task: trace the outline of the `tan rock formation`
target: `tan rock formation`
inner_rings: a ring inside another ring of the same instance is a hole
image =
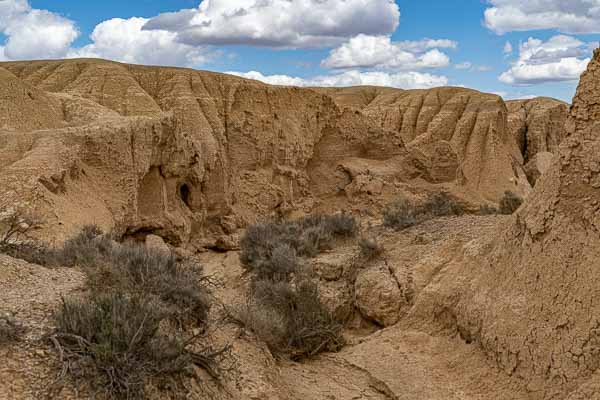
[[[377,126],[396,132],[401,137],[410,153],[410,162],[405,163],[416,167],[412,174],[433,183],[458,181],[462,185],[481,194],[491,200],[500,198],[505,190],[511,190],[524,195],[529,191],[529,186],[521,169],[522,161],[518,159],[519,150],[512,136],[507,133],[507,109],[502,99],[498,96],[467,89],[448,87],[425,90],[412,90],[408,91],[386,88],[364,87],[360,88],[335,88],[318,90],[332,96],[340,106],[358,110],[371,118]]]
[[[27,207],[43,215],[54,240],[61,241],[83,223],[94,223],[131,235],[155,233],[176,246],[191,241],[211,248],[218,237],[233,247],[235,230],[254,220],[274,213],[285,214],[295,210],[306,212],[321,207],[354,208],[378,206],[397,194],[399,186],[415,183],[431,185],[442,184],[453,185],[471,199],[497,200],[507,189],[525,195],[531,188],[515,155],[519,148],[507,130],[507,109],[499,97],[461,88],[408,91],[381,88],[305,89],[272,86],[227,75],[183,69],[134,66],[99,60],[69,60],[63,61],[13,62],[0,64],[1,76],[0,95],[10,97],[0,108],[0,198],[3,203]]]
[[[507,102],[508,113],[508,125],[510,133],[515,139],[518,145],[528,179],[533,186],[544,168],[548,163],[548,153],[555,154],[558,150],[558,146],[566,136],[565,124],[569,113],[569,105],[553,98],[539,97],[529,100],[516,100]],[[538,153],[545,153],[539,157]]]
[[[566,136],[565,124],[569,113],[569,105],[561,101],[555,99],[544,97],[538,97],[530,100],[519,100],[507,101],[506,104],[509,112],[508,117],[508,124],[510,133],[515,139],[523,156],[525,164],[538,153],[543,152],[556,153],[559,145]]]
[[[600,271],[597,266],[600,255],[599,216],[600,196],[600,50],[597,50],[591,63],[581,79],[567,125],[568,136],[563,142],[551,167],[540,179],[533,194],[500,235],[491,238],[449,262],[439,285],[426,296],[421,296],[415,308],[415,314],[428,319],[437,308],[449,310],[462,337],[477,342],[500,369],[524,382],[532,399],[599,398],[598,383],[598,369],[600,365]]]

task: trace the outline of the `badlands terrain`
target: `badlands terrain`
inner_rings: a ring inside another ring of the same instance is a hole
[[[4,218],[17,211],[39,216],[42,222],[31,232],[36,241],[56,249],[85,226],[93,223],[119,241],[144,243],[198,262],[215,283],[211,318],[221,322],[208,333],[210,340],[230,346],[229,365],[217,380],[198,367],[187,379],[185,395],[169,387],[146,391],[148,398],[283,399],[579,400],[600,398],[600,219],[600,51],[596,51],[571,105],[549,98],[505,102],[500,96],[454,87],[407,91],[382,87],[304,88],[273,86],[228,75],[184,69],[137,66],[99,60],[0,62],[0,209]],[[258,335],[219,314],[243,300],[252,281],[240,258],[240,242],[249,227],[268,220],[292,220],[311,215],[343,212],[359,221],[359,236],[337,240],[331,247],[304,262],[316,273],[321,301],[343,324],[344,346],[300,359],[274,354]],[[0,254],[0,317],[23,328],[18,338],[0,344],[0,399],[96,398],[94,390],[61,373],[61,354],[48,338],[55,328],[55,315],[64,299],[86,293],[86,272],[79,266],[43,266]],[[382,212],[399,197],[418,202],[440,192],[452,197],[465,213],[432,218],[399,231],[383,224]],[[512,216],[492,213],[508,190],[526,201]],[[360,254],[359,237],[375,238],[383,253],[371,259]]]

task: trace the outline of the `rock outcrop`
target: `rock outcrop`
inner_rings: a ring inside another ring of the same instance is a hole
[[[82,223],[93,223],[136,237],[156,233],[174,246],[188,243],[217,248],[215,237],[234,249],[236,230],[259,218],[296,211],[306,212],[325,207],[350,208],[379,207],[412,182],[428,185],[451,185],[470,199],[497,201],[506,189],[524,195],[531,189],[520,162],[515,156],[520,151],[507,126],[507,108],[500,97],[460,88],[406,91],[382,88],[306,89],[273,86],[228,75],[184,69],[135,66],[100,60],[70,60],[0,63],[0,95],[9,99],[0,106],[0,198],[4,204],[30,208],[44,217],[54,240],[61,241]]]
[[[539,97],[529,100],[516,100],[507,102],[508,113],[508,125],[510,133],[515,139],[518,145],[529,181],[533,186],[540,174],[544,172],[540,170],[540,165],[546,165],[547,154],[556,154],[559,145],[566,136],[565,124],[569,113],[569,106],[565,103],[555,99],[543,97]],[[538,153],[546,153],[538,158]]]
[[[600,50],[596,50],[587,71],[582,75],[567,124],[567,138],[563,141],[549,170],[540,178],[532,195],[499,236],[483,240],[478,251],[469,250],[448,264],[434,294],[421,296],[414,313],[425,318],[436,308],[449,309],[457,329],[466,340],[477,342],[500,369],[524,382],[532,399],[560,399],[599,398],[600,338],[600,271],[597,266],[600,255],[600,91]]]
[[[503,100],[498,96],[467,89],[448,87],[425,90],[404,90],[371,87],[319,89],[333,97],[341,107],[357,110],[370,117],[378,127],[398,133],[411,155],[411,164],[420,166],[414,169],[415,176],[432,183],[457,182],[491,200],[499,199],[507,189],[523,195],[528,194],[529,186],[521,169],[522,161],[518,159],[519,150],[513,135],[509,134],[507,125],[508,111]]]

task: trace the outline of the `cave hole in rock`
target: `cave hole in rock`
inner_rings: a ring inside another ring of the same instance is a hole
[[[191,192],[189,186],[186,184],[182,184],[179,189],[179,193],[180,197],[184,203],[185,203],[188,208],[191,206]]]

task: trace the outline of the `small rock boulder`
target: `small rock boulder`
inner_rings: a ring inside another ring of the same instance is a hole
[[[355,285],[356,305],[362,315],[366,318],[374,321],[383,326],[391,326],[398,322],[400,308],[405,301],[398,285],[394,278],[384,266],[378,266],[363,271],[358,275]]]
[[[171,254],[171,249],[164,241],[160,236],[154,235],[146,235],[145,244],[147,249],[155,251],[166,254]]]

